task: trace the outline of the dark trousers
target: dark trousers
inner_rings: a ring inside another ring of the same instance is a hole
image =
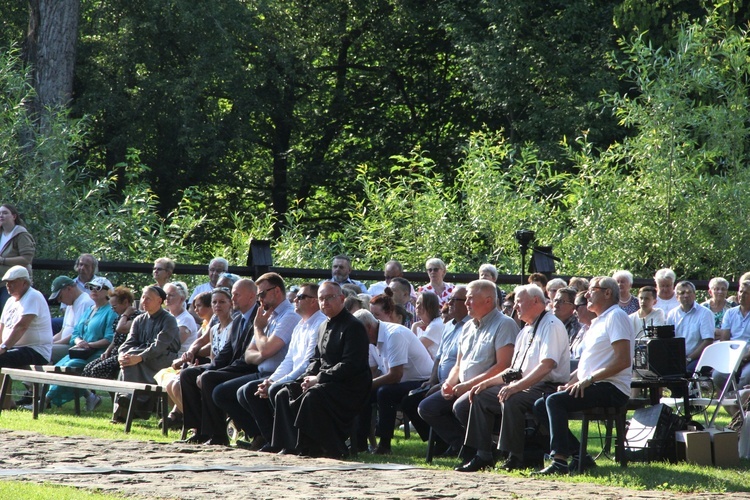
[[[239,390],[247,384],[265,379],[268,374],[263,374],[256,372],[237,377],[218,383],[215,387],[212,393],[213,401],[217,408],[221,408],[232,420],[237,428],[243,430],[246,439],[251,439],[260,434],[258,427],[251,415],[240,403],[237,396]]]
[[[423,381],[411,381],[394,384],[389,384],[381,386],[371,392],[371,399],[360,414],[357,435],[359,449],[366,449],[367,437],[371,426],[372,410],[372,405],[377,405],[378,416],[376,433],[380,438],[380,447],[389,447],[393,436],[397,409],[404,397],[412,390],[420,387]]]
[[[237,390],[237,399],[239,403],[253,418],[260,433],[268,443],[272,442],[274,419],[274,404],[275,398],[282,386],[281,384],[275,384],[270,387],[268,392],[269,398],[261,398],[255,395],[258,387],[262,382],[262,380],[258,380],[247,383]]]
[[[22,347],[14,347],[1,355],[0,356],[0,367],[15,368],[26,368],[30,365],[44,365],[49,363],[49,360],[30,347],[20,346]]]
[[[584,389],[584,397],[573,397],[568,392],[562,391],[552,394],[546,398],[539,398],[534,405],[534,412],[539,422],[546,422],[550,430],[550,441],[551,455],[561,455],[565,457],[579,454],[580,443],[569,429],[569,414],[594,407],[622,407],[629,401],[629,395],[623,393],[612,384],[608,382],[598,382]]]
[[[421,402],[427,395],[427,391],[420,391],[415,394],[405,396],[401,402],[401,407],[402,411],[407,417],[423,441],[428,441],[430,426],[422,419],[418,412],[418,407]]]

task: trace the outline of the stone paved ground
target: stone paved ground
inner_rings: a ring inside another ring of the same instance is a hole
[[[350,469],[361,465],[347,462],[256,453],[238,449],[195,446],[182,444],[92,439],[81,437],[62,438],[12,431],[0,431],[0,439],[3,443],[0,455],[0,478],[50,482],[154,499],[273,498],[315,499],[328,498],[448,498],[464,499],[511,498],[626,499],[678,498],[684,500],[730,497],[727,495],[683,495],[660,492],[642,492],[584,483],[571,483],[513,477],[497,473],[462,474],[425,469],[391,470]],[[119,469],[116,473],[79,474],[74,472],[90,468]],[[176,466],[196,467],[201,471],[167,470]],[[241,466],[242,470],[213,470],[224,466]],[[53,469],[69,468],[68,473],[49,473]],[[750,498],[750,494],[731,494],[732,498]],[[27,471],[19,476],[13,472],[19,470]]]

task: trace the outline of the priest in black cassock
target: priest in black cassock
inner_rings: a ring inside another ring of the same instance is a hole
[[[344,297],[338,284],[334,282],[325,282],[319,287],[318,298],[321,311],[329,318],[320,326],[315,354],[305,373],[297,380],[288,384],[278,391],[275,401],[276,409],[272,442],[273,447],[282,449],[282,453],[292,453],[307,456],[322,456],[338,458],[348,455],[345,439],[350,435],[353,420],[368,402],[372,380],[368,360],[369,347],[367,335],[363,325],[344,308]]]

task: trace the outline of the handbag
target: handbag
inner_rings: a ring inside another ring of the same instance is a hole
[[[70,359],[81,359],[85,360],[93,356],[97,349],[89,348],[71,347],[68,352]]]

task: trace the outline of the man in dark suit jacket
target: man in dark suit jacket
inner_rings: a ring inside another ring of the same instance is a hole
[[[195,433],[185,441],[192,443],[199,443],[228,445],[229,441],[226,432],[226,416],[223,410],[215,405],[212,396],[214,389],[223,382],[257,371],[257,365],[246,364],[244,354],[253,337],[253,324],[257,309],[257,285],[250,279],[240,279],[234,285],[230,294],[234,308],[241,313],[233,320],[229,336],[223,348],[212,363],[183,369],[180,373],[180,383],[182,391],[184,420],[184,429],[195,429]],[[214,293],[227,293],[227,291],[215,289]]]
[[[344,297],[338,283],[325,282],[319,287],[318,296],[320,308],[328,319],[320,327],[315,354],[305,373],[296,381],[285,385],[277,394],[272,446],[284,450],[288,453],[297,453],[306,456],[325,456],[339,458],[348,454],[345,442],[354,419],[369,400],[372,381],[369,365],[369,341],[363,325],[344,308]]]

